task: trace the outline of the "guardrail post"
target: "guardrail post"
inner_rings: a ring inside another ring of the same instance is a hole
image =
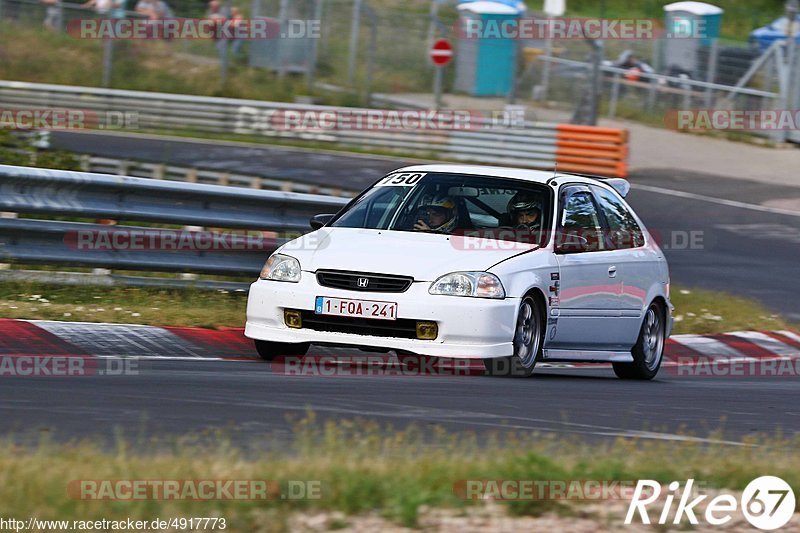
[[[118,175],[128,175],[129,171],[129,162],[124,160],[120,160],[118,163],[117,171]]]
[[[185,181],[188,183],[197,183],[198,179],[197,178],[197,169],[193,168],[190,168],[186,170],[185,177]]]

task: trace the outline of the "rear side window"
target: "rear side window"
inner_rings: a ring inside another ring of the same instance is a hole
[[[606,249],[602,233],[602,227],[599,213],[590,193],[586,191],[580,191],[574,192],[568,191],[566,201],[562,215],[561,226],[563,234],[561,238],[568,243],[576,237],[586,238],[587,244],[585,251],[597,251]]]
[[[600,187],[591,187],[608,224],[609,230],[607,241],[610,249],[625,249],[641,247],[645,244],[642,230],[630,211],[619,198],[612,193]]]

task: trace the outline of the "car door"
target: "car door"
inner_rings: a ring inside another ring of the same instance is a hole
[[[621,311],[619,302],[621,287],[617,273],[616,254],[606,246],[604,235],[603,217],[589,188],[584,185],[567,185],[560,190],[555,249],[556,256],[559,266],[559,286],[556,306],[552,306],[557,316],[556,332],[547,343],[548,348],[591,351],[616,349],[619,345],[621,328],[619,321]]]
[[[650,304],[646,300],[650,287],[660,280],[659,256],[651,248],[646,246],[645,234],[629,207],[615,192],[599,186],[590,186],[608,228],[606,243],[617,269],[617,278],[620,283],[621,337],[627,345],[632,345],[638,336],[644,309]]]

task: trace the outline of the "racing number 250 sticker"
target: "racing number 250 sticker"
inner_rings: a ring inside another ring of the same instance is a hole
[[[375,186],[389,186],[412,187],[418,183],[427,173],[395,173],[388,175],[378,182]]]

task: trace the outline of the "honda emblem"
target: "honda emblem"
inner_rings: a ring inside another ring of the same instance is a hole
[[[364,288],[368,287],[369,283],[369,279],[367,278],[361,277],[357,279],[357,283],[358,287],[363,288]]]

